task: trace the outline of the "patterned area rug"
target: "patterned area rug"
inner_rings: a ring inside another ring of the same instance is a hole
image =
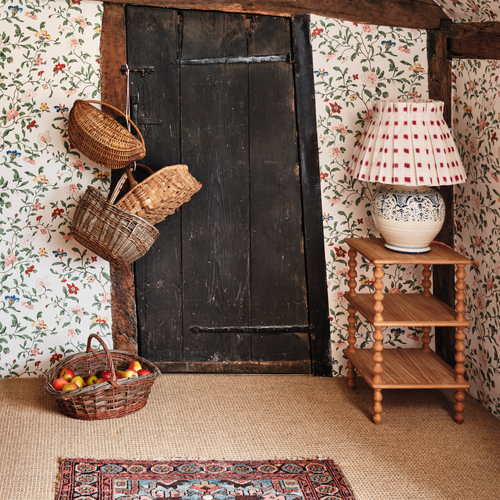
[[[353,493],[337,466],[330,460],[285,460],[249,461],[129,460],[63,459],[57,500],[148,500],[162,498],[177,498],[184,500],[355,500]]]

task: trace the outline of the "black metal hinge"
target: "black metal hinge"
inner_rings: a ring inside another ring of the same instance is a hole
[[[133,67],[129,66],[128,69],[129,73],[141,73],[142,78],[143,77],[147,74],[154,74],[155,70],[154,66],[143,66]],[[127,67],[126,65],[122,65],[120,71],[123,75],[127,74]]]
[[[255,56],[227,57],[213,58],[189,59],[178,59],[172,62],[173,65],[195,65],[218,64],[236,64],[241,63],[245,64],[254,63],[266,63],[279,62],[294,63],[292,54],[277,54],[279,55]]]

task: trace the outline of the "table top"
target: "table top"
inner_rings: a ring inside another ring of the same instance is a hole
[[[375,266],[395,264],[405,264],[409,265],[428,264],[457,264],[466,265],[472,262],[469,258],[463,256],[446,245],[438,242],[433,242],[430,244],[431,250],[426,253],[415,254],[399,252],[387,249],[384,245],[384,238],[344,238],[345,243],[371,261]]]

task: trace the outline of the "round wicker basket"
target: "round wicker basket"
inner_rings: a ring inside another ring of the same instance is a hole
[[[65,358],[46,373],[45,388],[48,394],[55,400],[60,411],[70,417],[83,420],[96,420],[116,418],[128,415],[142,408],[146,405],[150,391],[155,380],[160,374],[159,369],[152,363],[145,359],[127,352],[109,350],[101,338],[95,334],[89,334],[86,352],[74,354]],[[75,375],[85,377],[98,373],[103,370],[111,370],[111,376],[107,382],[89,386],[76,390],[65,392],[55,390],[52,383],[64,368],[69,368],[74,371]],[[151,374],[139,377],[116,379],[116,370],[126,369],[132,361],[137,361]],[[103,351],[95,351],[91,346],[92,339],[96,339],[103,347]]]

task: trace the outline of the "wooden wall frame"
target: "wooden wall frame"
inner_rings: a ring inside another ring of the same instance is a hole
[[[432,0],[393,0],[390,10],[382,0],[359,0],[355,3],[349,0],[270,0],[231,2],[220,0],[109,0],[104,6],[101,42],[101,86],[102,100],[124,111],[126,96],[126,77],[120,75],[120,66],[127,63],[126,50],[125,4],[130,4],[182,9],[212,10],[283,16],[313,14],[361,23],[428,30],[429,97],[445,101],[445,119],[450,125],[451,117],[451,58],[500,59],[500,23],[466,23],[454,24]],[[137,353],[137,324],[133,267],[119,268],[111,267],[112,312],[114,349]],[[450,305],[454,305],[454,271],[436,265],[433,278],[435,295]],[[454,364],[454,332],[449,329],[436,329],[436,352],[450,364]],[[447,221],[437,238],[441,241],[453,247],[453,187],[441,188],[447,205]],[[324,369],[318,369],[318,374],[329,375]],[[328,353],[328,345],[318,346],[325,349],[325,357]],[[310,151],[303,150],[301,154],[311,155]]]

